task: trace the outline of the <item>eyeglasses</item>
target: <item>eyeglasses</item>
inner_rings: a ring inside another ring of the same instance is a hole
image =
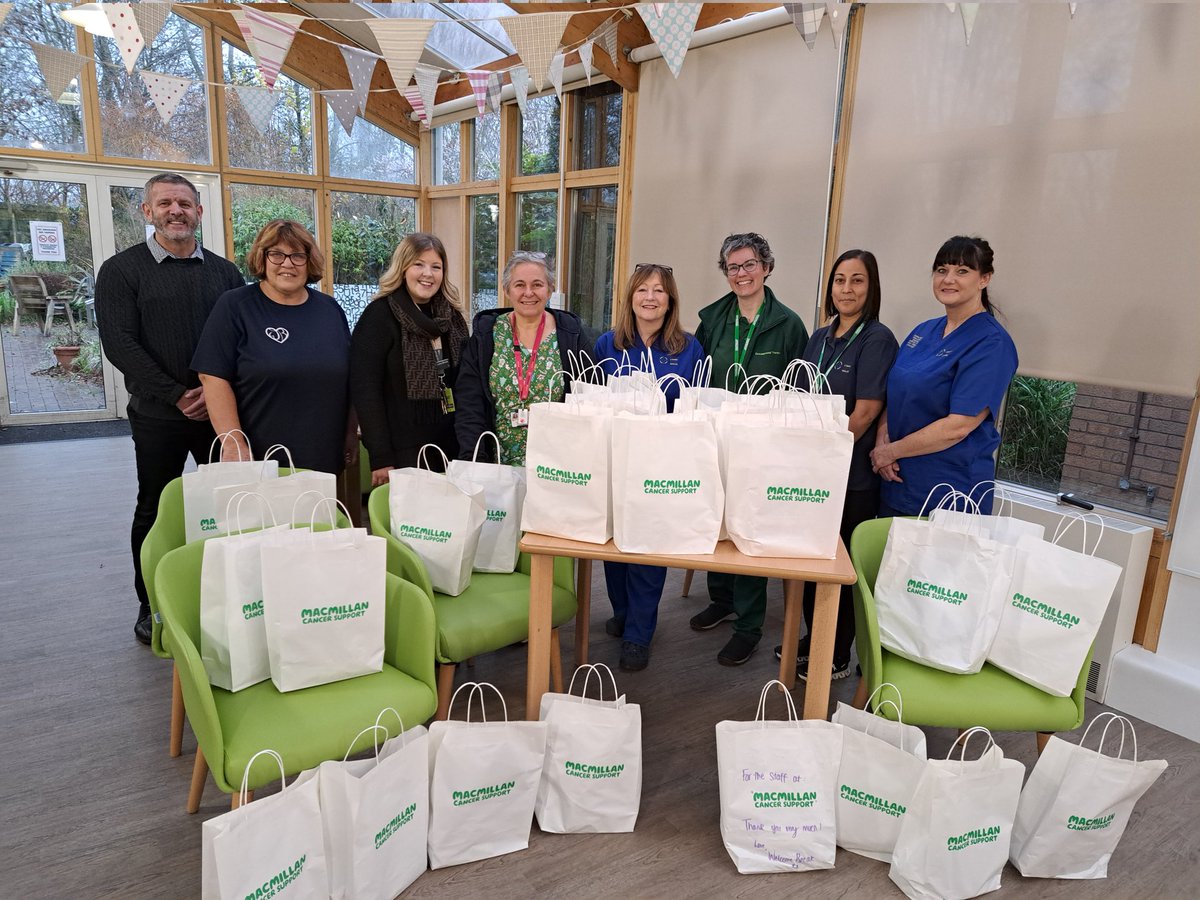
[[[516,250],[511,255],[511,260],[528,260],[540,262],[546,260],[547,256],[546,252],[523,250]]]
[[[756,259],[752,259],[742,264],[727,264],[725,267],[725,273],[729,276],[733,276],[743,272],[748,275],[754,274],[762,265],[760,260]]]
[[[306,252],[297,252],[289,254],[279,250],[271,249],[266,252],[266,256],[269,261],[276,265],[282,265],[285,260],[290,260],[294,266],[299,267],[307,263],[308,255]]]
[[[635,272],[647,268],[651,267],[659,269],[669,275],[673,275],[673,268],[667,265],[658,263],[637,263],[635,266]]]

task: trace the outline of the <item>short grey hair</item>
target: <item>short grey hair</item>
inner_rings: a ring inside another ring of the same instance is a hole
[[[147,181],[143,190],[143,203],[148,205],[151,192],[154,185],[159,184],[171,184],[185,186],[193,192],[196,204],[200,206],[200,193],[194,184],[184,177],[176,173],[161,173],[154,176]]]
[[[555,272],[546,254],[539,251],[517,250],[512,253],[507,262],[502,273],[502,287],[505,292],[510,288],[513,270],[520,264],[531,263],[541,266],[544,271],[548,286],[552,292],[556,286]]]
[[[724,239],[720,252],[718,267],[724,275],[727,257],[733,252],[746,248],[751,249],[764,266],[768,274],[774,270],[775,260],[768,243],[760,234],[753,232],[731,234]]]

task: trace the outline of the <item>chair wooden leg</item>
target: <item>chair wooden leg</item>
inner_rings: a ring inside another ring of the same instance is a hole
[[[236,791],[231,794],[231,811],[237,809],[242,805],[240,801],[240,791]],[[246,793],[246,803],[252,802],[254,798],[254,791],[248,790]]]
[[[577,610],[575,622],[575,666],[587,665],[590,627],[591,560],[579,559],[577,563],[576,586]],[[554,689],[561,692],[561,686]]]
[[[688,569],[685,573],[681,596],[685,598],[689,596],[690,591],[694,574],[694,570]]]
[[[183,723],[185,714],[184,709],[181,682],[177,666],[173,663],[172,670],[172,687],[169,756],[175,759],[181,755],[182,747]]]
[[[563,693],[563,674],[559,628],[554,628],[551,632],[551,655],[550,660],[551,682],[554,692]]]
[[[437,667],[438,693],[438,704],[435,719],[439,721],[445,721],[448,717],[449,707],[453,693],[455,673],[457,667],[454,663],[444,664],[439,663]]]
[[[209,768],[202,752],[198,746],[196,753],[191,783],[187,803],[187,812],[192,815],[198,811]]]
[[[1053,736],[1053,732],[1037,732],[1036,737],[1037,751],[1039,756],[1041,755],[1048,743],[1049,739]]]
[[[865,677],[860,677],[856,689],[852,702],[852,706],[857,709],[865,709],[869,695],[867,681]]]

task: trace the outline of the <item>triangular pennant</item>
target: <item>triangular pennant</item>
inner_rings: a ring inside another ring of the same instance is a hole
[[[419,118],[428,128],[429,120],[425,105],[419,89],[415,87],[408,87],[401,92]]]
[[[548,76],[561,103],[562,98],[563,78],[563,73],[565,60],[563,52],[557,52],[551,60]]]
[[[666,3],[660,2],[656,2],[652,4],[657,15],[661,18],[663,14],[664,8],[666,5]]]
[[[132,12],[132,4],[123,2],[116,3],[102,3],[102,9],[112,30],[114,39],[117,43],[121,59],[128,73],[132,75],[138,57],[144,47],[144,43],[139,25]]]
[[[171,12],[171,2],[140,2],[132,6],[132,13],[139,27],[145,47],[153,46],[154,42],[165,24]]]
[[[842,39],[849,16],[852,4],[848,2],[826,2],[826,8],[836,49],[840,50]]]
[[[375,66],[379,58],[375,54],[361,48],[344,45],[338,45],[344,59],[354,95],[357,109],[360,113],[365,111],[369,96],[370,86]]]
[[[468,70],[467,74],[476,102],[478,115],[482,116],[487,112],[488,88],[489,77],[494,74],[486,70]]]
[[[164,124],[168,124],[175,112],[184,94],[194,82],[190,78],[156,72],[142,71],[140,75]]]
[[[35,42],[29,42],[49,91],[53,99],[58,102],[60,97],[66,92],[72,80],[78,76],[84,65],[92,62],[88,57],[58,48]]]
[[[425,106],[427,118],[432,118],[436,102],[436,95],[438,84],[438,79],[441,73],[440,69],[422,64],[415,65],[414,75],[417,87]]]
[[[358,101],[354,90],[327,90],[321,92],[337,117],[347,135],[351,134],[358,110]]]
[[[501,105],[501,94],[503,86],[503,79],[499,72],[491,72],[487,84],[487,105],[493,112],[499,112]]]
[[[697,20],[702,8],[701,3],[673,3],[662,10],[661,15],[655,14],[654,4],[638,4],[637,8],[651,36],[655,41],[673,75],[677,78],[681,69]]]
[[[235,89],[241,105],[251,120],[252,125],[263,137],[268,135],[273,114],[278,98],[271,90],[257,85],[236,85]]]
[[[376,38],[398,91],[405,92],[414,69],[422,54],[426,39],[434,23],[432,20],[410,19],[376,19],[365,21]]]
[[[264,13],[244,4],[240,7],[243,14],[242,21],[254,40],[248,42],[265,85],[273,89],[296,32],[307,17],[283,13]]]
[[[508,16],[499,20],[529,74],[530,80],[535,91],[540,90],[544,87],[549,66],[572,14],[568,12]]]
[[[0,28],[2,28],[5,19],[11,10],[13,3],[0,3]]]
[[[522,114],[524,114],[526,110],[529,82],[529,76],[527,70],[522,66],[511,70],[509,74],[511,82],[514,88],[515,99]]]
[[[980,4],[981,3],[959,3],[959,9],[963,23],[966,45],[969,46]]]
[[[238,27],[240,33],[247,45],[247,49],[251,56],[257,59],[258,55],[258,51],[256,39],[250,29],[244,13],[240,10],[231,10],[231,13]]]
[[[802,35],[809,49],[812,50],[815,46],[815,40],[825,13],[825,5],[821,3],[787,3],[783,5],[791,16],[795,26]]]
[[[614,20],[601,27],[599,35],[597,37],[606,53],[615,65],[617,63],[618,45],[618,23]]]
[[[957,2],[946,2],[945,5],[952,14],[957,10]]]
[[[1075,15],[1078,3],[1074,2],[1068,3],[1070,17],[1073,19]],[[0,17],[0,22],[2,22],[2,17]]]
[[[583,67],[587,82],[590,86],[592,78],[593,48],[593,42],[590,39],[578,48],[578,53]]]

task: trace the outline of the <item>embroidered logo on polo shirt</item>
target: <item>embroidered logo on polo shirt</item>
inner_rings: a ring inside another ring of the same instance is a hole
[[[915,348],[922,339],[923,335],[915,335],[917,334],[911,336],[909,340],[906,342],[906,346],[910,349]]]
[[[286,328],[278,327],[267,327],[265,331],[266,336],[277,343],[282,344],[288,339],[289,333]]]
[[[951,356],[953,352],[953,350],[949,348],[942,348],[936,353],[936,358],[947,358]]]

